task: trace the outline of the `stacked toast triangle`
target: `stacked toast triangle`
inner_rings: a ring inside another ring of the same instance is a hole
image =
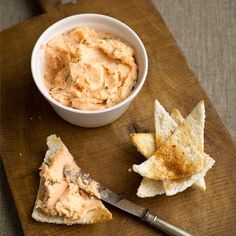
[[[177,109],[174,109],[170,115],[156,99],[154,113],[155,133],[135,133],[130,135],[131,141],[137,149],[147,160],[139,165],[133,165],[133,170],[142,176],[143,178],[138,189],[137,194],[140,197],[151,197],[162,194],[170,196],[183,191],[193,185],[198,187],[203,190],[207,189],[204,177],[209,169],[213,166],[215,161],[207,154],[204,151],[204,138],[205,108],[203,100],[198,104],[188,116],[185,120]]]

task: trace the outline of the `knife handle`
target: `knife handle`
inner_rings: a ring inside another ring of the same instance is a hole
[[[142,219],[142,220],[151,225],[161,230],[169,235],[176,236],[192,236],[189,233],[171,224],[170,224],[163,220],[159,218],[155,215],[151,214],[148,210],[147,212]]]

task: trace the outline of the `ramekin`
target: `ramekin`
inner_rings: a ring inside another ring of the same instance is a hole
[[[55,23],[45,30],[39,38],[36,43],[33,50],[31,60],[31,68],[34,81],[39,90],[51,105],[58,115],[68,122],[75,125],[83,127],[99,127],[110,123],[119,118],[128,108],[133,99],[135,98],[141,89],[146,79],[148,67],[148,60],[145,48],[142,42],[135,32],[130,27],[118,20],[108,16],[97,14],[79,14],[77,15],[69,16]],[[53,98],[50,95],[44,83],[44,52],[45,48],[44,45],[53,37],[57,35],[82,26],[93,28],[100,31],[109,32],[120,37],[129,43],[135,49],[135,58],[138,65],[138,80],[136,85],[129,96],[119,103],[111,107],[99,110],[91,111],[80,110],[65,106],[58,102]]]

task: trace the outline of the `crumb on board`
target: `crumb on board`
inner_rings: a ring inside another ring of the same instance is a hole
[[[128,172],[132,172],[132,169],[130,168],[129,167]]]
[[[22,153],[19,153],[20,158],[22,155]]]
[[[37,118],[41,119],[43,117],[40,116]]]
[[[30,120],[34,119],[32,118],[34,117],[30,117]]]

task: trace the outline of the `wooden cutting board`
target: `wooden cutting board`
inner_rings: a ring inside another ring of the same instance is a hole
[[[152,235],[156,235],[157,231],[146,225],[142,224],[139,220],[108,205],[115,219],[106,223],[82,226],[78,225],[72,226],[55,225],[35,222],[31,217],[39,182],[39,169],[46,150],[46,136],[55,133],[60,136],[74,156],[78,164],[100,182],[114,191],[122,194],[128,199],[142,206],[150,209],[164,219],[196,235],[233,235],[236,231],[236,206],[235,202],[236,190],[235,186],[236,178],[236,149],[229,135],[212,105],[190,68],[163,20],[150,1],[140,0],[119,1],[113,0],[80,0],[78,4],[55,8],[51,8],[50,12],[33,18],[19,25],[1,33],[1,130],[0,134],[1,142],[1,155],[25,235]],[[80,128],[67,123],[59,117],[41,95],[34,84],[31,73],[30,64],[31,51],[38,37],[49,25],[62,18],[70,15],[92,12],[109,15],[123,21],[136,31],[144,43],[149,57],[149,68],[148,77],[143,88],[128,110],[120,119],[105,127],[93,129]],[[153,131],[153,109],[154,99],[158,99],[165,106],[168,111],[176,107],[186,116],[200,100],[204,99],[206,107],[205,151],[216,160],[216,164],[206,177],[207,190],[203,192],[192,188],[173,197],[160,196],[146,199],[136,197],[136,190],[141,179],[139,175],[127,171],[133,163],[141,163],[144,159],[131,144],[128,133],[134,131],[134,127],[143,132]]]

